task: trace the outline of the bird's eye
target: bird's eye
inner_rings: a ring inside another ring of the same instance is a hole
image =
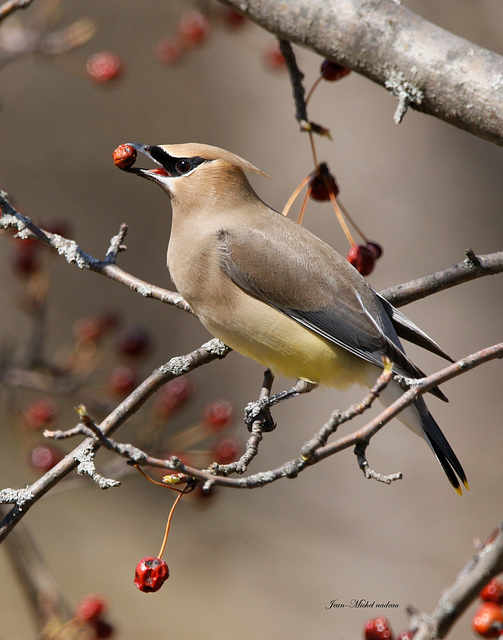
[[[187,172],[191,169],[191,165],[189,161],[185,160],[179,160],[176,164],[175,166],[177,171],[182,174]]]

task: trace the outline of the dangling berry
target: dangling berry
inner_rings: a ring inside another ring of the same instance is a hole
[[[155,51],[158,61],[166,65],[171,65],[179,61],[183,54],[184,50],[183,46],[179,38],[167,37],[159,41],[156,46]]]
[[[319,166],[315,175],[310,179],[310,196],[313,200],[320,201],[326,201],[330,200],[330,193],[332,193],[336,198],[340,191],[334,176],[330,171],[325,163],[319,164]]]
[[[212,430],[217,431],[225,429],[231,422],[233,418],[233,405],[227,400],[219,400],[208,405],[205,410],[204,416],[204,420],[206,424],[211,427]]]
[[[392,640],[392,633],[389,622],[385,617],[378,617],[378,618],[367,621],[364,628],[365,640]]]
[[[89,75],[95,82],[102,83],[107,83],[120,77],[123,72],[123,64],[121,58],[115,54],[107,51],[103,51],[90,56],[87,61],[87,71]]]
[[[183,15],[180,21],[179,28],[180,39],[185,46],[192,47],[202,44],[208,37],[210,30],[210,24],[207,18],[199,11],[189,11]]]
[[[112,637],[115,631],[114,627],[110,623],[105,620],[98,619],[94,623],[94,632],[96,640],[103,640]]]
[[[94,343],[102,336],[103,330],[102,322],[98,318],[89,316],[80,319],[75,322],[73,326],[73,333],[76,340],[88,343]]]
[[[56,404],[52,399],[46,398],[41,398],[31,403],[24,412],[24,415],[27,425],[31,428],[36,430],[48,427],[56,420],[58,412],[58,408]]]
[[[221,17],[223,22],[226,27],[232,30],[240,28],[244,26],[248,22],[246,17],[230,8],[223,7],[221,11]]]
[[[213,443],[212,452],[215,462],[224,465],[229,464],[237,459],[238,455],[238,445],[234,437],[224,436],[219,438]]]
[[[488,583],[483,589],[480,593],[480,598],[485,601],[489,602],[493,602],[503,606],[503,583],[499,580],[495,578]]]
[[[30,464],[34,470],[45,473],[51,469],[64,458],[64,453],[53,445],[40,445],[33,448],[30,453],[29,460]]]
[[[497,604],[493,602],[485,602],[476,612],[472,621],[472,627],[474,631],[484,638],[494,638],[499,637],[503,629],[503,615],[501,607]]]
[[[274,44],[265,51],[263,55],[263,61],[266,67],[271,70],[280,71],[284,70],[286,67],[286,63],[284,57],[281,52],[278,45]]]
[[[192,393],[192,386],[187,377],[183,376],[174,379],[169,382],[160,390],[154,410],[156,415],[160,418],[165,419],[170,417],[184,405],[190,397]]]
[[[119,399],[122,399],[131,393],[135,389],[138,384],[138,378],[135,371],[131,367],[119,365],[112,370],[108,379],[108,388],[113,395]]]
[[[374,254],[366,245],[358,244],[351,247],[347,255],[347,261],[356,268],[362,276],[366,276],[373,272],[375,264],[375,259]]]
[[[106,604],[102,597],[97,595],[87,595],[79,602],[75,610],[75,616],[80,620],[87,622],[96,620],[104,614],[106,610]]]
[[[326,58],[321,65],[320,72],[323,78],[328,81],[336,81],[348,75],[351,71],[351,70],[336,63]]]
[[[118,349],[120,353],[134,358],[140,357],[146,354],[149,350],[151,346],[151,338],[149,333],[145,328],[138,326],[131,326],[124,329],[119,336],[118,345]]]
[[[169,569],[167,563],[161,559],[153,557],[145,557],[136,565],[135,578],[134,583],[139,590],[148,593],[154,592],[158,591],[169,577]]]
[[[11,266],[14,273],[19,276],[23,277],[30,276],[39,270],[40,266],[39,244],[34,238],[17,240],[15,247],[15,252],[11,259]]]
[[[373,253],[374,257],[376,260],[380,258],[382,256],[383,250],[381,245],[377,243],[372,241],[368,241],[365,246]]]

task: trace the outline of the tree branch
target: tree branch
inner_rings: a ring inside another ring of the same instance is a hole
[[[214,339],[187,355],[172,358],[168,363],[158,368],[131,394],[111,413],[103,421],[98,427],[104,436],[110,435],[117,429],[132,415],[138,411],[148,398],[167,382],[216,359],[223,357],[227,350],[218,340]],[[16,504],[0,523],[0,542],[7,536],[10,531],[39,499],[71,472],[76,469],[88,452],[95,453],[103,444],[94,438],[87,438],[48,472],[29,486],[21,490],[5,489],[0,492],[0,502]]]
[[[503,525],[500,526],[490,538],[468,562],[459,574],[454,584],[444,591],[434,612],[430,614],[414,612],[412,618],[412,628],[417,629],[413,640],[433,640],[445,638],[455,622],[464,612],[477,596],[485,585],[494,577],[503,571]]]
[[[243,14],[276,36],[304,46],[330,59],[363,75],[384,87],[398,99],[395,121],[400,122],[407,107],[432,115],[482,138],[503,146],[503,114],[500,107],[503,100],[503,57],[459,37],[429,22],[392,0],[260,0],[219,0],[224,4]]]
[[[276,469],[259,472],[245,477],[229,478],[227,469],[214,466],[205,471],[185,464],[175,456],[167,460],[153,457],[137,449],[133,453],[135,458],[131,458],[131,449],[129,445],[111,442],[111,446],[119,455],[131,460],[136,464],[156,467],[182,473],[187,476],[195,478],[209,485],[219,485],[232,488],[245,489],[259,488],[283,478],[294,478],[307,467],[350,447],[354,448],[365,476],[387,482],[398,478],[400,474],[383,476],[369,469],[362,453],[362,444],[365,448],[372,437],[403,410],[420,396],[437,386],[493,359],[503,358],[503,343],[499,343],[470,355],[436,373],[415,382],[414,386],[359,430],[326,445],[327,438],[334,433],[341,424],[364,412],[378,395],[387,382],[388,377],[386,369],[379,378],[374,387],[363,401],[352,406],[345,412],[335,411],[315,437],[303,446],[299,457],[286,462]]]

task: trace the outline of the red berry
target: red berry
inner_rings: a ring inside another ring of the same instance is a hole
[[[34,240],[21,240],[17,246],[15,252],[11,259],[11,267],[15,274],[23,277],[32,275],[40,269],[40,261],[37,244]]]
[[[414,634],[414,632],[410,630],[404,630],[397,635],[396,640],[413,640]]]
[[[33,448],[30,453],[29,462],[33,469],[42,472],[46,472],[53,468],[54,466],[64,458],[64,453],[54,446],[45,444],[47,445],[40,445]]]
[[[358,244],[360,245],[353,245],[350,249],[347,255],[347,260],[359,271],[361,275],[366,276],[373,272],[375,264],[375,258],[372,251],[364,245]]]
[[[237,459],[238,455],[238,443],[234,437],[224,436],[219,438],[213,443],[212,452],[214,459],[217,463],[222,465],[229,464]]]
[[[24,412],[25,419],[29,427],[33,429],[41,429],[50,425],[55,421],[58,412],[58,408],[55,402],[48,398],[42,398],[31,403]]]
[[[75,610],[75,616],[81,620],[87,622],[101,617],[106,610],[107,607],[105,602],[101,596],[95,595],[87,595],[79,602]]]
[[[272,70],[282,70],[286,68],[286,63],[284,57],[281,52],[278,45],[275,44],[266,50],[263,55],[263,61],[266,67]]]
[[[114,309],[108,309],[101,313],[99,317],[99,320],[103,328],[103,332],[109,331],[115,329],[119,326],[121,322],[120,315],[118,311]]]
[[[106,83],[118,78],[123,72],[123,64],[121,58],[114,53],[103,51],[90,56],[87,61],[87,71],[90,77],[95,81],[99,83]]]
[[[202,44],[208,37],[210,30],[210,24],[207,18],[199,11],[189,11],[184,14],[181,19],[179,25],[179,34],[182,42],[185,46],[190,47],[196,46]]]
[[[310,196],[313,200],[320,201],[326,201],[330,200],[330,193],[333,193],[334,197],[338,195],[340,191],[334,176],[330,171],[325,163],[319,164],[319,166],[316,174],[310,179]]]
[[[137,157],[137,153],[135,149],[129,145],[125,144],[120,144],[113,152],[113,157],[114,165],[121,169],[127,168],[133,165]]]
[[[169,568],[165,561],[161,559],[153,557],[145,557],[136,565],[135,578],[134,583],[139,590],[148,593],[158,591],[169,577]]]
[[[168,37],[161,40],[158,43],[155,50],[157,59],[163,64],[170,65],[178,61],[182,57],[184,49],[180,39]]]
[[[364,628],[365,640],[388,640],[392,639],[392,633],[389,622],[385,617],[378,617],[378,618],[367,621]]]
[[[365,246],[373,253],[374,257],[376,260],[380,258],[383,252],[382,246],[376,242],[370,241],[368,242],[367,242]]]
[[[97,619],[94,624],[94,631],[96,639],[104,639],[109,638],[113,636],[115,629],[108,621]]]
[[[192,394],[192,386],[187,378],[184,376],[173,379],[165,385],[159,393],[155,407],[155,412],[157,416],[164,419],[170,417],[185,404]]]
[[[124,329],[119,336],[118,347],[119,351],[123,354],[135,358],[145,355],[149,350],[151,346],[151,340],[149,332],[145,328],[138,326],[132,326]]]
[[[73,326],[73,333],[76,340],[86,342],[95,342],[102,336],[103,330],[103,324],[98,318],[89,316],[80,319],[75,322]]]
[[[489,602],[493,602],[503,606],[503,583],[499,580],[495,578],[488,583],[483,589],[480,593],[480,598],[485,601]]]
[[[136,387],[138,383],[137,375],[131,367],[123,365],[119,365],[113,369],[108,378],[108,387],[111,393],[117,398],[122,399],[131,393]]]
[[[246,17],[230,8],[223,8],[221,11],[222,20],[226,27],[230,29],[234,29],[239,28],[243,26],[248,22]]]
[[[503,615],[501,607],[494,602],[485,602],[476,612],[472,621],[472,627],[474,631],[484,638],[495,638],[500,635],[503,628]]]
[[[351,70],[340,65],[327,59],[325,59],[321,65],[320,72],[323,78],[328,81],[336,81],[348,75],[351,71]]]
[[[233,405],[227,400],[220,400],[212,403],[207,406],[204,413],[204,420],[206,424],[211,427],[212,430],[219,431],[229,426],[233,418]]]

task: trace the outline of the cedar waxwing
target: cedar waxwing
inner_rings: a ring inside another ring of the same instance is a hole
[[[369,387],[374,386],[385,357],[392,361],[394,373],[414,380],[425,376],[406,356],[398,335],[452,361],[441,348],[404,315],[378,294],[347,260],[306,229],[267,206],[256,194],[244,172],[266,175],[245,160],[225,150],[201,144],[153,145],[127,144],[151,159],[158,166],[153,169],[120,167],[157,183],[170,197],[172,208],[172,226],[167,256],[167,264],[174,284],[206,328],[232,349],[259,362],[273,373],[307,382],[311,386],[321,384],[343,389],[355,383]],[[397,418],[417,434],[425,438],[454,488],[461,494],[459,479],[467,487],[466,476],[458,459],[422,399],[418,399]],[[397,382],[391,381],[380,396],[387,406],[403,393]],[[446,401],[438,387],[431,392]]]

